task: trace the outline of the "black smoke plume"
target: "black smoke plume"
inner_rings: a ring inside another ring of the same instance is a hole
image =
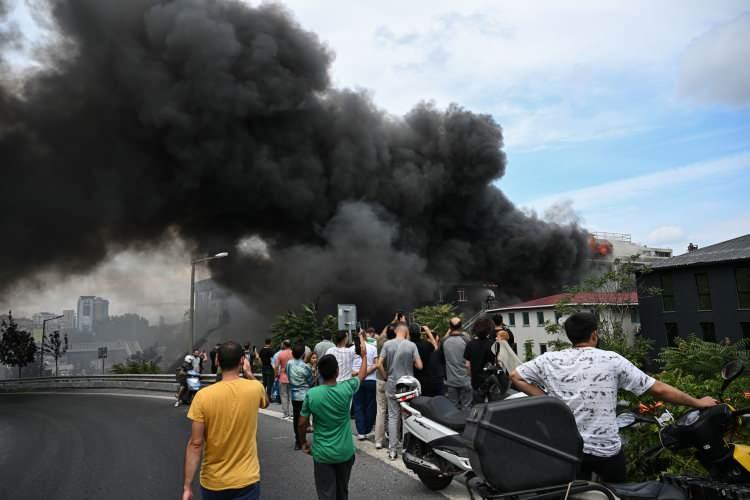
[[[328,70],[334,56],[316,35],[301,28],[281,6],[216,0],[59,0],[33,3],[36,10],[46,4],[58,37],[43,52],[44,67],[25,79],[20,92],[0,88],[0,158],[3,168],[0,220],[5,242],[0,248],[0,285],[6,289],[21,278],[50,268],[65,273],[85,273],[113,251],[134,246],[156,245],[175,230],[201,253],[227,248],[254,234],[267,243],[267,251],[237,255],[213,265],[217,278],[263,310],[278,310],[302,302],[355,302],[368,312],[401,309],[434,298],[437,286],[465,280],[491,280],[508,296],[527,297],[553,291],[576,278],[586,259],[586,241],[577,226],[548,224],[519,211],[493,183],[505,173],[502,130],[492,118],[453,105],[444,111],[422,102],[402,118],[385,114],[363,93],[331,87]]]

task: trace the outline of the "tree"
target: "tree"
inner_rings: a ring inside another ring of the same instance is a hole
[[[337,330],[337,322],[335,317],[331,315],[320,315],[318,311],[311,305],[302,305],[302,312],[289,311],[278,316],[271,327],[273,345],[280,345],[282,341],[288,339],[294,341],[299,339],[303,341],[308,345],[313,345],[324,339],[330,340],[332,336]]]
[[[10,366],[14,366],[18,367],[18,377],[21,378],[21,369],[34,361],[37,347],[32,336],[29,332],[23,330],[19,330],[17,323],[13,320],[12,313],[9,311],[8,320],[3,320],[0,326],[0,333],[2,337],[0,340],[0,362]]]
[[[52,355],[55,361],[55,376],[58,376],[58,361],[62,354],[68,351],[68,338],[67,334],[61,337],[60,332],[55,330],[48,338],[42,347],[42,355],[39,363],[44,363],[43,356],[45,354]]]
[[[421,307],[414,310],[414,317],[416,322],[421,325],[426,325],[438,334],[443,335],[448,329],[450,317],[462,316],[456,312],[454,304],[437,304],[428,306]]]
[[[567,316],[586,309],[598,317],[598,331],[602,348],[617,352],[638,366],[644,366],[653,342],[642,337],[636,332],[627,332],[623,325],[633,307],[637,307],[637,302],[631,299],[632,292],[637,292],[642,295],[661,293],[656,289],[639,289],[636,279],[636,273],[644,274],[650,270],[642,264],[637,263],[638,254],[624,260],[616,259],[611,269],[605,273],[585,279],[580,285],[565,288],[566,295],[555,305],[555,312],[560,316]],[[549,334],[563,334],[563,327],[556,323],[547,322],[544,327]],[[574,296],[580,293],[585,293],[593,298],[585,305],[574,303]]]
[[[155,346],[151,346],[144,351],[140,351],[130,356],[125,363],[117,363],[112,366],[111,372],[117,374],[153,374],[160,373],[160,369],[158,365],[162,358],[158,353]]]

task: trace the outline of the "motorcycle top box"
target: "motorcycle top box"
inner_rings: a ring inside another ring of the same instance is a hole
[[[468,417],[464,435],[471,444],[470,459],[473,471],[493,488],[499,491],[514,491],[562,484],[575,480],[582,453],[582,441],[571,411],[562,401],[546,396],[501,401],[475,406]]]

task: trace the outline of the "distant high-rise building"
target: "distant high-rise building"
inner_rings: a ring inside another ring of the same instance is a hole
[[[72,331],[75,327],[75,310],[63,310],[62,313],[63,316],[62,321],[62,328],[66,331]]]
[[[76,324],[78,330],[86,332],[95,332],[97,322],[106,321],[109,317],[109,301],[103,298],[94,296],[81,296],[78,301],[77,312],[77,319]]]
[[[77,320],[76,325],[78,330],[84,332],[93,332],[94,316],[94,302],[96,298],[95,296],[82,296],[78,298],[77,311]]]
[[[109,302],[107,299],[96,297],[94,300],[94,325],[98,322],[108,320],[109,318]]]

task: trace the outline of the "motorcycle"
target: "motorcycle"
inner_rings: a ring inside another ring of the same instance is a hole
[[[708,409],[693,409],[676,418],[666,412],[658,418],[638,411],[627,412],[618,415],[618,427],[626,428],[636,425],[655,425],[659,427],[659,444],[644,452],[643,458],[654,457],[665,450],[677,450],[692,449],[695,459],[710,473],[708,478],[685,476],[666,476],[662,480],[677,486],[690,493],[691,498],[750,498],[750,446],[731,442],[729,437],[741,427],[743,416],[750,415],[750,408],[736,409],[728,404],[721,404]],[[724,392],[744,371],[744,364],[739,361],[731,361],[720,370],[723,382],[719,397],[722,401]]]
[[[605,498],[609,500],[632,498],[667,500],[683,500],[687,497],[675,486],[657,482],[609,485],[575,479],[582,453],[582,441],[572,414],[566,404],[548,396],[528,397],[521,393],[508,395],[508,373],[501,368],[494,373],[500,386],[493,388],[489,402],[475,405],[468,416],[460,411],[444,396],[421,397],[419,383],[413,376],[398,379],[396,395],[403,414],[403,461],[429,490],[444,490],[455,478],[462,477],[470,498],[522,500],[528,498]],[[501,391],[504,398],[497,399]]]
[[[186,376],[186,390],[182,392],[181,399],[183,404],[187,405],[191,404],[193,399],[195,395],[201,388],[200,373],[192,369],[187,371]]]

